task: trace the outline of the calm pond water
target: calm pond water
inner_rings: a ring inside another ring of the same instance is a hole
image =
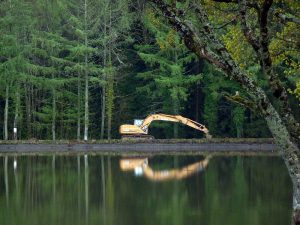
[[[15,163],[12,156],[7,157],[3,156],[0,160],[0,224],[7,225],[81,225],[85,224],[94,225],[190,225],[194,224],[209,225],[279,225],[290,224],[292,201],[292,186],[283,161],[277,157],[214,157],[205,159],[201,156],[159,156],[148,158],[123,159],[119,157],[99,156],[17,156]]]

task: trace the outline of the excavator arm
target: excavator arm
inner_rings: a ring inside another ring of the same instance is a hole
[[[147,117],[145,119],[141,126],[140,126],[142,130],[146,131],[153,120],[154,121],[165,121],[176,122],[184,124],[193,128],[201,131],[205,133],[205,134],[209,133],[208,129],[203,125],[197,122],[187,118],[183,117],[179,115],[175,115],[159,114],[152,114],[154,115],[150,115]]]
[[[141,125],[137,126],[138,125],[130,125],[126,124],[120,126],[120,134],[133,135],[146,135],[147,133],[148,128],[150,125],[152,121],[165,121],[176,122],[181,123],[198,130],[204,132],[206,136],[206,138],[211,138],[211,136],[209,133],[208,129],[203,125],[197,122],[179,115],[156,114],[153,114],[146,117]]]

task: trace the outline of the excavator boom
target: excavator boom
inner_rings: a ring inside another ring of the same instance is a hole
[[[156,114],[155,114],[153,114],[146,117],[141,125],[128,125],[130,124],[121,125],[119,130],[120,134],[125,135],[127,136],[125,137],[147,135],[148,128],[150,125],[152,121],[165,121],[176,122],[184,124],[198,130],[203,132],[206,134],[206,138],[211,138],[211,137],[207,128],[203,125],[197,122],[179,115]]]
[[[175,115],[159,114],[152,114],[154,115],[150,115],[147,117],[145,119],[141,126],[140,126],[142,130],[147,130],[152,121],[165,121],[176,122],[184,124],[193,128],[205,132],[203,133],[208,133],[208,129],[203,125],[197,122],[187,118],[183,117],[179,115]]]

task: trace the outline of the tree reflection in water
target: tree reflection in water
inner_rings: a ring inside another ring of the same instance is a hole
[[[235,225],[255,225],[268,224],[277,225],[288,224],[291,220],[292,185],[284,164],[279,157],[208,157],[204,158],[200,156],[161,156],[139,159],[128,160],[110,156],[56,156],[39,157],[33,156],[20,156],[16,157],[4,156],[0,162],[0,214],[1,224],[17,225],[48,224],[98,225],[133,224],[158,225],[170,224],[177,225],[191,224],[212,225],[226,224]],[[134,172],[143,176],[138,177],[133,176]],[[16,161],[18,167],[13,167]],[[126,171],[121,171],[120,166]]]
[[[9,205],[9,190],[8,175],[8,156],[5,156],[4,159],[4,174],[5,186],[5,190],[6,202],[8,208]]]

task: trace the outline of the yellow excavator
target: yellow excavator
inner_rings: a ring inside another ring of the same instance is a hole
[[[153,139],[153,136],[149,135],[148,134],[148,128],[152,121],[165,121],[176,122],[184,124],[200,131],[204,132],[206,136],[206,138],[210,139],[211,137],[207,128],[203,125],[197,122],[179,115],[156,114],[155,114],[153,114],[148,116],[143,120],[135,120],[134,125],[128,124],[121,125],[119,129],[120,134],[122,135],[122,139],[140,139],[138,138],[145,139]]]
[[[135,175],[138,176],[143,176],[150,180],[155,181],[181,180],[182,179],[189,177],[198,172],[205,170],[208,165],[211,156],[208,156],[204,159],[194,163],[178,169],[174,169],[166,170],[156,171],[151,168],[148,163],[148,158],[128,158],[120,159],[119,163],[122,171],[134,171]]]

